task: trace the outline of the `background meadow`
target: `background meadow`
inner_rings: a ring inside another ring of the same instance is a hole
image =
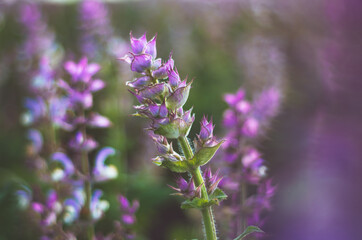
[[[118,216],[112,207],[115,203],[115,196],[120,192],[130,199],[138,199],[140,203],[135,228],[137,239],[161,240],[202,238],[198,211],[182,211],[179,206],[181,199],[169,195],[173,192],[166,184],[173,185],[174,175],[152,164],[155,148],[143,130],[146,126],[144,120],[131,117],[133,101],[124,84],[132,79],[128,65],[116,60],[127,52],[130,30],[136,37],[146,32],[149,38],[157,33],[158,55],[166,59],[171,48],[180,76],[194,80],[186,110],[193,105],[197,123],[202,119],[202,113],[213,118],[216,134],[221,138],[227,132],[222,126],[222,117],[227,105],[223,99],[224,93],[235,93],[242,85],[250,97],[269,86],[277,86],[283,93],[281,108],[258,147],[267,162],[269,173],[278,189],[272,202],[273,210],[268,213],[263,230],[267,233],[265,239],[291,240],[328,239],[361,239],[362,184],[362,66],[362,4],[359,0],[301,1],[266,0],[218,1],[107,1],[104,9],[94,20],[81,15],[81,2],[71,1],[35,1],[41,10],[42,20],[46,25],[38,31],[45,33],[45,39],[34,39],[35,44],[27,48],[23,45],[29,40],[21,9],[24,4],[35,2],[5,0],[0,2],[0,239],[36,239],[37,234],[31,222],[18,207],[14,193],[23,186],[42,188],[27,160],[26,128],[22,123],[25,99],[29,94],[26,82],[35,64],[27,55],[28,51],[44,47],[49,39],[54,43],[46,52],[59,67],[67,59],[78,61],[84,55],[101,65],[100,78],[106,82],[106,88],[94,96],[95,110],[109,118],[113,124],[111,128],[91,131],[101,144],[114,147],[119,153],[111,160],[119,169],[119,177],[100,186],[111,207],[97,226],[98,231],[109,232],[113,222]],[[84,42],[90,36],[96,36],[97,44],[84,46]],[[195,124],[191,136],[200,131]],[[216,218],[217,225],[222,226],[223,220]],[[217,157],[221,158],[222,148]]]

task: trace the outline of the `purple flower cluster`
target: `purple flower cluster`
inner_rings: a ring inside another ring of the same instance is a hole
[[[121,218],[123,223],[127,225],[131,225],[135,223],[136,219],[134,215],[136,211],[139,207],[139,202],[136,200],[133,201],[132,206],[130,203],[124,196],[120,195],[119,198],[120,205],[122,213],[122,214]]]
[[[254,225],[260,226],[264,223],[263,215],[266,210],[270,210],[270,200],[274,194],[275,188],[267,177],[267,168],[264,161],[261,157],[261,153],[255,148],[255,143],[258,138],[264,135],[271,119],[277,114],[280,103],[280,93],[277,88],[272,87],[263,91],[251,101],[247,101],[244,89],[240,89],[234,94],[225,94],[225,100],[230,107],[225,111],[223,122],[225,128],[229,129],[224,146],[225,152],[223,166],[223,170],[227,176],[222,182],[223,188],[232,195],[230,207],[234,209],[234,227],[232,235],[242,230],[239,226]],[[250,188],[256,188],[256,194],[250,194]],[[245,219],[239,223],[238,219]]]
[[[80,47],[83,53],[89,57],[98,59],[98,57],[102,57],[104,53],[109,56],[118,56],[124,54],[126,50],[126,45],[122,39],[114,34],[114,30],[111,25],[110,20],[110,14],[107,6],[104,1],[100,0],[85,0],[80,2],[79,9],[79,15],[81,38],[81,43]]]
[[[92,111],[93,101],[93,93],[98,91],[105,87],[105,83],[93,76],[101,69],[98,64],[88,62],[87,58],[82,58],[79,63],[69,61],[65,63],[64,67],[70,76],[69,82],[63,79],[55,80],[55,74],[45,60],[41,61],[40,69],[34,76],[31,83],[31,90],[37,98],[26,100],[27,111],[24,115],[25,123],[36,128],[30,129],[28,135],[30,141],[29,152],[31,160],[38,159],[37,167],[43,180],[48,183],[50,190],[49,196],[45,199],[31,193],[31,191],[19,190],[17,194],[21,206],[28,208],[38,221],[43,239],[51,239],[55,236],[68,235],[67,239],[75,239],[75,235],[84,234],[75,232],[71,234],[72,230],[71,226],[79,224],[86,226],[88,236],[94,236],[93,224],[101,218],[109,207],[109,203],[101,198],[103,194],[101,190],[92,190],[93,183],[113,179],[118,176],[118,170],[113,164],[106,164],[107,158],[116,154],[115,148],[107,147],[101,148],[95,158],[94,167],[90,169],[88,154],[98,146],[97,142],[87,134],[87,128],[105,128],[110,126],[111,122],[105,117]],[[56,138],[58,128],[75,133],[66,144],[67,149],[62,149],[57,141],[61,140]],[[45,135],[44,141],[42,131],[53,133]],[[134,207],[132,214],[136,211],[137,207]]]
[[[80,17],[80,28],[82,33],[81,38],[81,44],[82,52],[87,55],[91,57],[95,57],[95,54],[99,53],[99,49],[109,40],[113,33],[113,30],[110,23],[108,16],[108,12],[107,8],[103,2],[98,0],[85,0],[80,3],[79,11]]]
[[[57,87],[55,83],[55,74],[53,70],[50,66],[47,58],[43,57],[39,63],[39,68],[36,72],[31,75],[29,89],[31,93],[34,97],[30,98],[26,98],[25,102],[25,106],[27,110],[22,116],[22,120],[23,124],[28,125],[38,125],[46,123],[54,125],[54,127],[65,127],[68,125],[64,121],[65,114],[68,107],[69,103],[68,99],[64,97],[59,95],[57,91]]]
[[[19,15],[19,21],[24,28],[25,37],[25,41],[19,49],[19,59],[23,62],[19,64],[24,70],[28,71],[33,65],[37,66],[37,61],[44,57],[46,57],[52,61],[52,63],[57,64],[62,57],[62,52],[59,44],[55,40],[55,35],[48,27],[46,23],[43,18],[40,8],[36,3],[32,2],[28,2],[20,4]]]
[[[156,144],[159,151],[160,155],[152,160],[158,165],[162,165],[165,161],[170,162],[186,161],[185,157],[180,155],[172,149],[172,144],[168,143],[167,139],[178,139],[187,136],[193,123],[195,118],[192,112],[192,108],[186,111],[183,110],[183,106],[186,102],[188,98],[192,81],[188,83],[186,79],[182,81],[174,64],[171,54],[168,60],[163,62],[161,58],[157,58],[156,40],[156,36],[148,41],[145,34],[138,38],[133,37],[131,32],[130,37],[132,52],[128,53],[121,59],[129,64],[136,77],[133,81],[128,82],[125,84],[131,88],[130,92],[136,97],[140,104],[134,108],[138,111],[133,115],[144,117],[151,120],[150,129],[150,135]],[[201,122],[201,130],[194,142],[196,152],[204,148],[210,148],[220,144],[213,135],[213,124],[204,117]]]
[[[193,150],[187,137],[195,118],[191,108],[185,112],[183,107],[188,98],[192,82],[188,82],[187,79],[182,80],[175,66],[171,54],[166,62],[157,57],[156,40],[157,35],[148,40],[145,33],[140,38],[136,38],[130,33],[131,51],[121,59],[130,65],[131,70],[135,73],[135,79],[126,83],[127,86],[131,88],[130,92],[136,97],[140,105],[135,106],[137,113],[133,114],[151,120],[149,129],[150,136],[156,144],[159,155],[152,159],[155,164],[169,169],[174,172],[181,173],[189,172],[192,178],[188,181],[181,177],[177,178],[177,187],[170,187],[177,191],[176,195],[181,195],[186,199],[181,206],[183,208],[193,208],[206,209],[202,211],[205,227],[205,231],[207,239],[217,239],[216,231],[212,215],[211,206],[226,198],[226,195],[217,187],[221,179],[216,175],[212,176],[211,170],[206,170],[203,176],[200,171],[200,166],[207,164],[211,160],[223,141],[217,141],[213,133],[214,127],[212,121],[208,121],[205,116],[202,120],[200,132],[193,142],[194,148]],[[168,140],[176,139],[179,141],[183,154],[180,154],[173,149],[172,144]]]
[[[121,59],[130,64],[131,70],[137,73],[137,77],[133,81],[125,83],[132,89],[131,93],[137,98],[141,105],[134,107],[137,111],[136,115],[150,119],[152,121],[150,130],[159,135],[153,138],[158,145],[165,141],[162,137],[172,139],[187,136],[192,124],[195,119],[190,110],[184,111],[182,107],[186,103],[191,86],[191,82],[187,83],[187,79],[181,80],[176,68],[174,68],[174,61],[171,56],[166,62],[162,62],[162,58],[157,58],[156,39],[156,35],[148,42],[145,34],[139,38],[134,38],[131,32],[131,41],[132,51]]]
[[[186,103],[192,83],[187,83],[187,79],[182,81],[177,71],[174,67],[174,61],[171,56],[166,62],[162,62],[162,59],[156,58],[157,54],[156,45],[156,36],[149,41],[147,41],[145,33],[141,38],[134,38],[131,33],[131,40],[132,52],[121,59],[130,64],[131,70],[137,73],[137,78],[126,84],[133,89],[132,94],[136,96],[141,105],[135,107],[137,111],[137,115],[148,118],[152,121],[151,128],[156,134],[172,139],[176,139],[187,135],[195,118],[191,113],[191,109],[185,112],[182,107]]]

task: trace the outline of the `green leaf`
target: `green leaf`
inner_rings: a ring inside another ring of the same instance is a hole
[[[212,147],[205,147],[201,148],[198,152],[196,152],[194,156],[190,161],[191,165],[198,167],[198,166],[202,166],[208,163],[212,158],[215,154],[216,152],[224,141],[225,140],[222,140],[216,145]]]
[[[179,118],[175,118],[172,122],[169,123],[164,125],[160,125],[155,131],[155,133],[166,137],[167,138],[172,139],[176,139],[180,137],[181,136],[187,136],[190,130],[192,123],[186,123],[183,119]]]
[[[191,80],[191,82],[187,84],[187,86],[176,89],[166,100],[166,104],[167,108],[174,110],[183,106],[186,102],[188,98],[192,82]]]
[[[193,198],[195,199],[185,201],[181,204],[181,208],[184,209],[196,208],[200,209],[211,206],[212,205],[217,204],[217,200],[209,200],[201,198]]]
[[[189,169],[188,165],[186,161],[175,161],[165,160],[164,162],[163,160],[160,166],[165,167],[174,172],[181,173],[187,172]]]
[[[221,189],[217,188],[216,188],[213,193],[208,197],[211,199],[212,199],[220,201],[224,200],[228,197],[227,196]]]
[[[233,240],[241,240],[247,236],[248,235],[255,232],[263,233],[263,232],[259,227],[255,226],[248,226],[241,235],[240,235],[236,238]]]

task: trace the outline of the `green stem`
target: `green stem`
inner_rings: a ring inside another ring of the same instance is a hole
[[[247,197],[247,185],[245,181],[244,180],[241,184],[241,190],[240,188],[241,197],[240,195],[241,201],[241,205],[240,203],[241,209],[241,226],[242,228],[240,232],[242,232],[246,229],[247,225],[245,216],[243,210]]]
[[[95,234],[94,230],[94,226],[91,211],[91,202],[92,192],[90,178],[90,170],[89,163],[88,154],[86,151],[82,151],[81,159],[82,171],[85,177],[85,183],[84,181],[85,189],[85,195],[86,195],[84,208],[85,216],[85,217],[88,223],[87,224],[87,239],[89,240],[93,240]],[[85,125],[81,127],[81,130],[83,134],[83,136],[86,136],[86,129]]]
[[[216,229],[214,220],[211,206],[205,208],[201,210],[205,230],[206,238],[208,240],[217,240]],[[201,197],[204,199],[209,199],[206,187],[205,186],[203,178],[201,174],[200,167],[198,167],[190,172],[195,182],[196,187],[201,185]],[[181,137],[178,139],[183,151],[186,158],[187,159],[191,159],[193,156],[193,152],[188,141],[186,137]]]

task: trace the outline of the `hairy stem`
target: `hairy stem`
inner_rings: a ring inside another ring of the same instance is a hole
[[[247,198],[247,185],[245,181],[244,180],[241,184],[240,195],[241,193],[240,197],[241,217],[241,228],[242,226],[241,232],[242,232],[246,229],[247,225],[245,215],[243,211],[244,206]]]
[[[82,173],[84,174],[85,178],[84,182],[85,192],[85,196],[86,194],[84,209],[85,217],[88,223],[87,224],[87,230],[86,228],[87,234],[87,239],[89,240],[93,240],[95,234],[93,221],[91,213],[91,202],[92,192],[90,178],[90,171],[88,155],[87,151],[82,151],[81,159]],[[86,137],[86,128],[84,124],[81,128],[84,137]]]
[[[216,229],[213,215],[211,206],[201,210],[205,230],[206,238],[208,240],[217,240]],[[204,199],[209,199],[206,187],[205,187],[203,178],[201,174],[200,167],[198,167],[190,172],[195,182],[196,186],[200,186],[201,184],[201,197]],[[186,137],[181,137],[178,139],[183,151],[186,158],[186,159],[190,159],[193,157],[193,153],[189,143]]]

